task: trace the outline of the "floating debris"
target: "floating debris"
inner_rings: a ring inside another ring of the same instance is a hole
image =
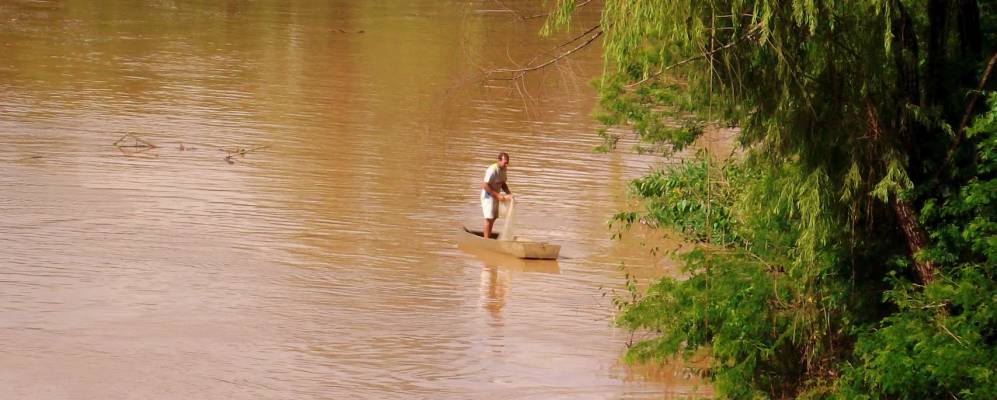
[[[244,148],[226,149],[218,149],[224,151],[229,154],[223,158],[230,164],[234,164],[234,157],[237,156],[243,157],[248,153],[267,148],[270,146],[268,144],[263,146],[259,146],[252,148],[248,149]]]
[[[138,155],[150,150],[160,148],[157,144],[141,137],[137,133],[129,132],[124,135],[112,144],[126,155]],[[215,148],[226,153],[223,159],[230,164],[234,164],[237,156],[244,157],[250,153],[270,147],[265,145],[248,148],[242,147],[228,148],[220,146],[200,143],[182,142],[172,142],[179,151],[191,151],[196,150],[198,146]]]
[[[113,143],[114,146],[121,148],[121,147],[142,148],[156,148],[156,145],[148,141],[141,138],[135,133],[130,132],[123,135],[123,136]],[[135,142],[132,144],[126,144],[122,143],[131,138]]]

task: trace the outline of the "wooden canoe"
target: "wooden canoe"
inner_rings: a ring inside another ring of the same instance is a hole
[[[474,245],[458,241],[457,247],[467,254],[472,256],[483,264],[483,266],[490,268],[501,268],[506,271],[519,272],[560,274],[558,259],[523,259],[502,253],[487,250]],[[461,230],[460,234],[464,234]]]
[[[485,239],[482,235],[482,231],[469,229],[464,226],[460,235],[460,239],[462,243],[494,252],[508,255],[523,259],[557,259],[561,246],[544,242],[533,241],[517,236],[510,240],[497,240],[498,233],[492,232],[493,239]]]

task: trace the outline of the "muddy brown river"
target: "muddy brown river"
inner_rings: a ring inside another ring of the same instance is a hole
[[[539,1],[0,1],[0,397],[11,399],[555,399],[657,399],[709,393],[679,368],[630,367],[619,362],[631,334],[614,328],[609,291],[623,287],[621,265],[642,276],[658,276],[672,268],[670,261],[650,256],[637,238],[612,241],[606,220],[626,206],[625,183],[662,160],[629,152],[596,153],[595,92],[588,83],[602,71],[600,49],[594,46],[520,81],[483,80],[485,70],[529,65],[598,20],[598,5],[581,8],[575,31],[544,39],[536,35],[543,20],[518,18],[542,12]],[[510,152],[509,186],[517,196],[517,234],[562,244],[561,258],[554,262],[526,262],[457,247],[456,236],[460,225],[480,226],[479,186],[485,170],[500,150]]]

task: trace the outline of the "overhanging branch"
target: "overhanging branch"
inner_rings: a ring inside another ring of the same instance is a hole
[[[736,41],[727,44],[709,51],[706,51],[698,55],[680,61],[662,68],[656,72],[647,76],[639,81],[625,85],[626,88],[632,88],[645,83],[650,80],[659,76],[667,71],[697,60],[705,59],[730,48],[734,47],[747,40],[750,40],[756,38],[761,29],[761,25],[754,27]]]
[[[527,16],[522,15],[521,13],[510,7],[506,5],[503,1],[499,0],[493,0],[497,3],[510,12],[516,15],[519,19],[524,21],[534,19],[545,17],[551,14],[549,12],[543,13]],[[591,2],[591,0],[587,0],[575,5],[575,8],[581,7]]]
[[[561,60],[589,46],[605,32],[600,29],[598,24],[580,35],[565,43],[556,48],[559,48],[581,39],[587,35],[592,34],[586,40],[575,47],[569,50],[555,56],[540,64],[516,69],[499,69],[491,70],[486,73],[486,80],[514,80],[523,78],[527,73],[541,69],[556,63]],[[496,74],[509,74],[509,77],[499,78],[492,78]]]

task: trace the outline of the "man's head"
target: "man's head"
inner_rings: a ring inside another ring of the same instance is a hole
[[[508,166],[509,162],[509,155],[505,152],[501,152],[498,156],[498,164],[501,168],[505,168]]]

